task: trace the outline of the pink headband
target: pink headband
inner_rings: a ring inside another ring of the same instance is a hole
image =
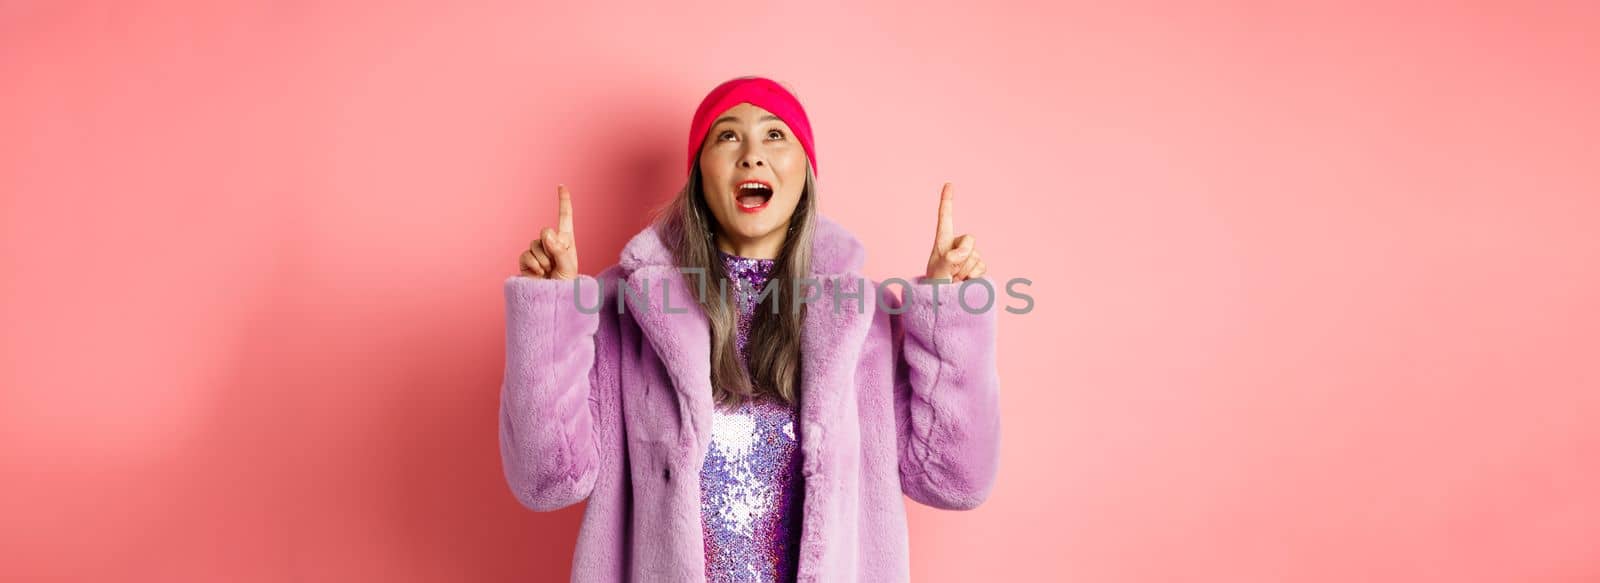
[[[724,82],[711,91],[703,100],[697,109],[690,128],[688,151],[688,172],[693,173],[695,159],[711,126],[720,114],[740,103],[747,102],[764,109],[779,117],[788,125],[802,145],[812,169],[813,176],[818,175],[812,132],[806,113],[797,99],[788,91],[773,80],[759,77],[741,77]]]

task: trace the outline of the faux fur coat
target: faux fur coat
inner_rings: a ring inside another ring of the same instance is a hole
[[[699,474],[711,434],[712,404],[708,321],[674,263],[673,256],[652,225],[626,243],[619,262],[598,274],[565,281],[513,276],[504,281],[507,330],[499,428],[504,474],[515,497],[529,509],[547,512],[587,500],[572,566],[572,581],[705,581]],[[804,485],[798,580],[834,583],[909,580],[908,530],[903,496],[940,509],[971,509],[986,500],[996,477],[1000,436],[995,348],[996,305],[981,286],[926,282],[920,275],[884,286],[859,274],[866,253],[858,239],[829,218],[817,216],[811,272],[823,286],[822,300],[810,303],[802,334],[802,376],[798,434]],[[632,286],[622,315],[617,313],[618,284]],[[956,304],[960,292],[973,312]]]

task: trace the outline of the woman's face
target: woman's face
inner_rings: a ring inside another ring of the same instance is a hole
[[[781,243],[805,185],[808,162],[803,146],[793,135],[787,124],[766,110],[748,103],[742,103],[729,109],[713,123],[702,145],[699,162],[706,202],[721,227],[719,236],[728,238],[739,247],[754,246],[774,253]],[[745,188],[746,184],[766,188]]]

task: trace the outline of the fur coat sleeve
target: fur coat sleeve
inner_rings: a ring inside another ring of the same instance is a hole
[[[503,286],[506,304],[506,352],[499,420],[500,444],[504,472],[510,488],[523,506],[540,511],[558,510],[587,498],[594,486],[601,455],[596,428],[598,394],[604,392],[601,383],[616,383],[615,370],[604,365],[611,360],[600,330],[608,310],[585,314],[577,308],[575,299],[587,307],[598,305],[601,281],[582,274],[575,280],[550,280],[519,276],[508,278]]]
[[[887,294],[883,305],[890,307],[896,358],[894,390],[900,477],[904,494],[920,503],[949,511],[977,508],[989,495],[997,473],[1000,442],[999,382],[996,364],[996,307],[980,283],[970,284],[963,292],[959,283],[931,283],[919,275],[906,290],[903,302]],[[958,294],[964,295],[964,305],[977,313],[971,313],[958,302]]]

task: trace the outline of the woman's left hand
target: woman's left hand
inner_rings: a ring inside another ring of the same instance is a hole
[[[975,237],[970,234],[955,235],[953,225],[953,185],[945,182],[941,194],[935,240],[928,262],[926,274],[927,279],[948,279],[955,282],[981,277],[985,271],[985,265],[975,247]]]

